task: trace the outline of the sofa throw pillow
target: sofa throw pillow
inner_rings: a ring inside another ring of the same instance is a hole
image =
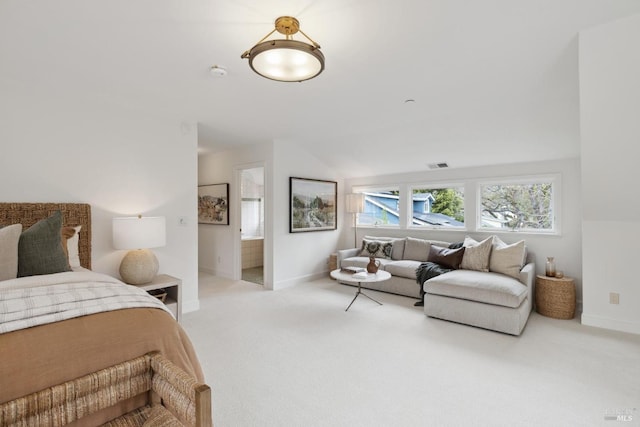
[[[18,244],[22,229],[22,224],[15,224],[0,228],[0,281],[5,280],[14,279],[17,277],[18,265]]]
[[[363,239],[362,250],[361,248],[360,256],[371,257],[390,259],[392,254],[393,244],[392,242],[387,242],[372,240]]]
[[[490,259],[489,270],[492,272],[500,273],[519,279],[519,274],[526,260],[526,248],[524,240],[508,245],[496,236],[493,236],[493,247]]]
[[[367,240],[375,240],[385,242],[392,242],[393,246],[391,257],[391,259],[396,260],[402,260],[405,246],[405,238],[386,237],[376,236],[371,236],[365,235],[363,238]]]
[[[489,237],[479,242],[468,236],[466,236],[463,245],[465,248],[464,255],[460,267],[462,269],[488,272],[491,252],[493,243],[493,237]]]
[[[71,270],[61,242],[62,215],[60,211],[57,211],[49,217],[39,221],[23,232],[20,237],[18,247],[18,277],[57,273]]]
[[[422,239],[418,239],[410,237],[406,238],[404,253],[403,258],[406,260],[411,260],[425,262],[428,260],[429,253],[431,245],[429,241]]]
[[[62,234],[63,250],[64,250],[71,268],[75,268],[80,267],[79,250],[79,233],[82,226],[78,225],[79,226],[66,226],[62,227],[61,236]]]
[[[430,247],[428,259],[427,261],[435,263],[447,268],[456,269],[460,269],[460,264],[464,255],[465,247],[461,247],[457,249],[451,249],[442,247],[435,245],[431,245]]]

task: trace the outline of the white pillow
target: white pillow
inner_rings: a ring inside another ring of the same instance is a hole
[[[18,245],[22,230],[22,224],[15,224],[0,228],[0,281],[3,280],[15,279],[17,277],[18,267]]]
[[[519,275],[520,271],[524,265],[526,258],[526,248],[524,240],[519,241],[513,244],[509,245],[504,242],[496,236],[493,236],[493,247],[490,259],[489,271],[500,273],[519,279]]]
[[[461,269],[480,271],[484,272],[488,272],[493,241],[493,236],[487,238],[483,241],[479,242],[466,235],[463,245],[465,249],[462,261],[460,265]]]
[[[74,235],[71,238],[67,239],[67,245],[69,264],[71,268],[76,268],[81,266],[79,256],[79,247],[78,249],[79,241],[79,233],[81,229],[81,225],[73,227],[75,231]]]

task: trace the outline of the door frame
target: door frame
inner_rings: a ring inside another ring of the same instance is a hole
[[[233,257],[234,263],[233,272],[234,280],[241,280],[242,274],[242,247],[241,234],[242,218],[241,214],[242,194],[242,171],[248,169],[263,168],[264,190],[264,230],[263,253],[263,277],[265,289],[273,289],[270,246],[272,232],[270,208],[271,202],[271,193],[268,178],[268,170],[265,162],[252,162],[235,165],[233,177],[234,185],[232,205],[233,209],[232,215],[237,226],[233,227],[234,256]]]

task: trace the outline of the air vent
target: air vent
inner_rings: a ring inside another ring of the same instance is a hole
[[[436,169],[447,168],[449,167],[447,163],[445,162],[441,162],[437,163],[433,163],[427,165],[431,169]]]

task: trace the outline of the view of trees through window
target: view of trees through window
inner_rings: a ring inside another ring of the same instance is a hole
[[[552,201],[553,191],[552,182],[542,182],[538,183],[513,184],[509,185],[503,184],[480,185],[481,228],[508,228],[514,230],[553,230],[554,226],[553,221]]]
[[[447,226],[460,227],[464,226],[464,192],[462,187],[455,187],[447,188],[412,188],[412,225],[425,226]]]

